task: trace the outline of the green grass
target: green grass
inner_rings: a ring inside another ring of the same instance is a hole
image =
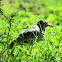
[[[19,0],[21,1],[15,0],[12,1],[8,0],[10,1],[6,0],[2,0],[1,3],[2,4],[0,8],[1,12],[0,10],[0,62],[62,62],[62,5],[61,0],[42,0],[44,1],[40,0],[36,1],[37,0]],[[42,40],[38,42],[35,41],[37,40],[34,41],[32,45],[27,45],[29,44],[25,45],[27,44],[21,45],[15,44],[13,48],[11,49],[8,48],[10,44],[20,33],[21,32],[26,28],[27,28],[35,24],[37,24],[38,21],[42,19],[47,19],[51,25],[55,26],[53,27],[47,27],[46,29],[46,33],[45,31],[44,36]],[[13,3],[10,3],[11,2]]]

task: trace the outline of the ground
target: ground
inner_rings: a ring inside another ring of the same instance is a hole
[[[61,0],[47,0],[49,1],[45,0],[11,0],[13,1],[9,0],[4,0],[0,1],[1,2],[0,13],[0,62],[5,62],[3,61],[8,62],[55,62],[59,61],[57,62],[62,62],[62,4]],[[10,44],[20,33],[21,32],[26,28],[27,28],[35,24],[37,24],[38,21],[42,19],[45,19],[49,21],[50,24],[54,26],[53,28],[49,27],[46,28],[46,33],[45,31],[44,36],[42,40],[38,42],[36,42],[36,40],[32,43],[34,44],[29,45],[27,44],[21,45],[15,44],[13,48],[11,49],[9,49],[9,46]]]

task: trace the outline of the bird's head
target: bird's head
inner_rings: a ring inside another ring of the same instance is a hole
[[[49,24],[47,20],[40,20],[37,24],[42,32],[42,30],[45,31],[45,27],[49,26],[52,27],[53,27],[53,26]]]

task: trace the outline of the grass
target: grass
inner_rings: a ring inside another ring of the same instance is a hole
[[[10,1],[6,0],[2,0],[1,2],[0,13],[0,62],[62,62],[62,8],[61,4],[62,6],[61,0],[47,0],[49,1],[43,0],[44,1],[38,0],[39,1],[33,0],[20,0],[22,1],[14,0],[12,1],[8,0]],[[46,28],[46,32],[44,34],[43,40],[42,40],[38,42],[35,41],[37,40],[34,41],[32,45],[27,45],[29,44],[25,45],[27,44],[21,45],[15,44],[13,48],[11,49],[8,48],[8,47],[10,44],[14,39],[15,38],[19,35],[19,33],[23,31],[24,29],[29,27],[35,24],[37,24],[37,22],[41,19],[46,19],[48,20],[50,24],[54,26],[52,29],[52,27],[48,27]]]

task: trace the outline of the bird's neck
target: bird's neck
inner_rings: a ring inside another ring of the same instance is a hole
[[[39,25],[38,26],[40,30],[41,33],[42,31],[42,27],[43,26]]]
[[[45,33],[45,27],[41,26],[43,25],[38,25],[38,26],[40,30],[40,32],[44,31]]]

